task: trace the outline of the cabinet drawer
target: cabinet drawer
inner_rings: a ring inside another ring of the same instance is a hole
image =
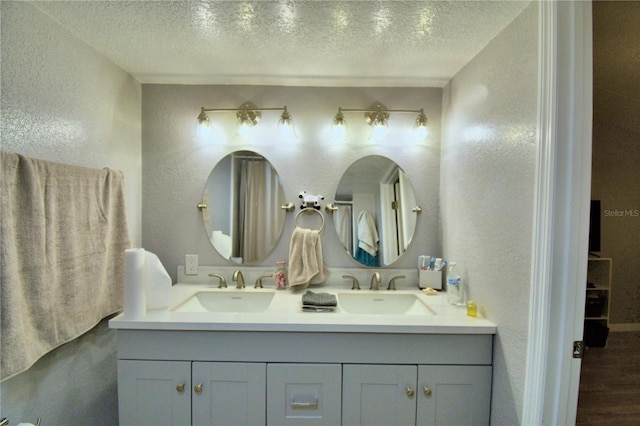
[[[342,369],[340,364],[267,364],[267,425],[323,425],[334,426],[340,424],[341,418],[341,389]]]

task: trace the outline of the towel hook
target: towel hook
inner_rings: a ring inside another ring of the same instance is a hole
[[[295,220],[295,226],[298,227],[298,219],[302,213],[315,213],[319,215],[322,221],[321,226],[318,233],[322,233],[323,229],[324,229],[325,223],[324,217],[321,211],[311,207],[301,209],[296,215]]]

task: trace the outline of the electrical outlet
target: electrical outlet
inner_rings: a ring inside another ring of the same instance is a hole
[[[186,256],[185,254],[185,275],[197,275],[198,273],[198,255],[191,254],[187,254]]]

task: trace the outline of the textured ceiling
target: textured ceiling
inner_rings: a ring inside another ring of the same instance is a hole
[[[116,63],[143,83],[320,85],[347,86],[442,86],[528,5],[524,1],[185,1],[53,1],[34,3],[38,8]]]

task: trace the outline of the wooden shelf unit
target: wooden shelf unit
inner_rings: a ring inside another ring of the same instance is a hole
[[[612,258],[607,258],[589,257],[588,262],[585,316],[585,320],[590,321],[601,321],[608,327],[609,321],[612,275]]]

